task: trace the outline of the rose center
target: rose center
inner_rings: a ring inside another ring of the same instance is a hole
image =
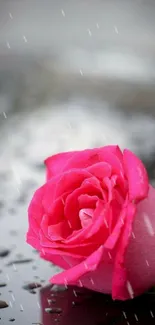
[[[94,209],[89,209],[89,208],[87,209],[81,209],[79,212],[79,216],[81,223],[82,228],[84,228],[88,226],[92,221],[93,213],[94,213]]]

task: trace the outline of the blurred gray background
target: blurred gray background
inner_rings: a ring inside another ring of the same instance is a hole
[[[35,188],[42,184],[45,174],[43,166],[43,159],[56,152],[117,143],[123,148],[127,147],[136,152],[145,162],[152,180],[154,179],[155,147],[154,135],[155,129],[155,1],[147,0],[64,0],[0,0],[0,7],[0,153],[0,176],[1,184],[0,197],[2,209],[8,214],[11,208],[18,210],[18,201],[22,202],[22,214],[26,215],[27,206]]]

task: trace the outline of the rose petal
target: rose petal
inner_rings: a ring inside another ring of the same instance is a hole
[[[96,195],[80,194],[82,195],[79,195],[78,199],[79,205],[79,209],[89,208],[91,209],[95,209],[97,201],[98,201],[98,196]]]
[[[125,222],[124,224],[122,233],[120,237],[117,249],[115,260],[113,276],[112,287],[112,297],[113,299],[124,300],[131,298],[130,293],[128,290],[128,280],[127,273],[128,271],[125,266],[125,256],[126,252],[129,242],[132,231],[132,227],[135,216],[136,211],[136,207],[133,203],[129,203],[126,209],[126,215]]]
[[[94,243],[94,242],[100,245],[107,239],[109,232],[108,226],[106,222],[109,211],[109,209],[108,204],[106,207],[100,199],[97,204],[96,208],[94,212],[93,221],[88,227],[81,229],[77,231],[73,231],[73,233],[64,241],[67,245],[71,244],[72,245],[76,243],[79,243],[79,245],[84,242],[87,243],[87,242]]]
[[[69,256],[73,258],[81,258],[83,259],[88,257],[91,253],[97,249],[98,249],[99,245],[98,243],[80,243],[80,246],[78,242],[72,245],[70,244],[65,244],[64,241],[53,241],[49,239],[51,238],[46,237],[42,230],[41,232],[40,230],[39,236],[40,240],[39,239],[40,251],[42,248],[46,248],[46,253],[51,254],[62,254],[65,258],[65,256]]]
[[[80,209],[79,204],[79,197],[83,194],[87,194],[92,195],[96,194],[96,196],[101,197],[102,197],[102,193],[103,191],[100,186],[100,184],[99,182],[97,183],[98,187],[92,183],[91,182],[92,178],[88,178],[82,183],[80,187],[76,189],[70,194],[68,196],[65,203],[64,210],[65,217],[66,217],[69,223],[71,228],[74,230],[81,228],[81,226],[79,218],[79,213]]]
[[[55,265],[56,265],[61,268],[66,270],[70,268],[70,267],[75,265],[75,263],[80,262],[80,259],[76,260],[75,258],[74,261],[71,257],[67,256],[61,256],[58,251],[57,254],[53,254],[53,255],[49,253],[49,255],[44,249],[44,251],[40,253],[40,257],[48,261],[49,261]],[[58,254],[60,255],[57,255]]]
[[[79,188],[84,180],[92,176],[91,175],[88,171],[87,171],[83,169],[74,169],[70,170],[61,175],[59,180],[56,186],[55,196],[56,198],[63,195],[66,192],[72,192],[77,188]]]
[[[46,185],[44,185],[37,190],[36,190],[33,196],[28,208],[28,213],[29,225],[31,228],[31,225],[34,219],[35,219],[36,222],[35,223],[34,232],[37,232],[40,226],[41,221],[44,214],[44,210],[42,205],[42,201],[44,196],[45,188]]]
[[[117,243],[120,237],[125,220],[126,216],[126,212],[128,204],[128,197],[127,197],[122,207],[122,209],[118,219],[112,231],[104,244],[105,248],[108,250],[113,250]],[[109,224],[111,225],[111,218],[107,220],[109,220]]]
[[[64,174],[60,175],[54,177],[45,184],[44,190],[44,194],[42,202],[44,209],[45,213],[51,214],[53,207],[54,201],[58,199],[58,198],[62,198],[65,194],[71,192],[75,189],[80,187],[81,183],[87,178],[91,176],[92,175],[88,172],[84,170],[83,170],[76,169],[65,172]]]
[[[98,148],[91,149],[87,149],[82,151],[77,151],[68,161],[63,170],[63,171],[72,169],[73,168],[87,168],[97,163],[104,162],[105,162],[109,163],[108,159],[105,158],[111,155],[114,156],[119,163],[119,166],[123,165],[122,164],[122,154],[118,146],[114,146],[112,145],[110,146],[106,146]]]
[[[68,160],[75,155],[76,152],[77,154],[77,151],[73,151],[71,152],[63,152],[52,156],[47,158],[44,162],[46,166],[46,168],[47,180],[51,179],[54,176],[56,176],[61,173],[64,169],[64,167]]]
[[[30,231],[28,231],[26,237],[26,242],[34,248],[34,249],[39,250],[41,249],[39,238],[36,237],[36,235],[32,236]]]
[[[81,222],[81,226],[84,228],[88,226],[92,221],[92,218],[94,213],[94,209],[87,208],[85,209],[81,209],[79,212],[79,217]]]
[[[63,197],[60,197],[54,201],[52,205],[50,211],[48,208],[49,224],[47,225],[53,225],[58,223],[64,220],[64,209],[65,199],[64,201]],[[45,200],[44,203],[45,205]]]
[[[135,296],[140,294],[146,290],[152,287],[155,283],[155,221],[155,189],[150,185],[149,189],[148,198],[140,202],[137,207],[137,212],[134,221],[133,225],[132,234],[127,251],[126,256],[125,264],[128,271],[128,279],[133,289]]]
[[[56,284],[73,283],[77,281],[82,276],[88,273],[96,270],[98,266],[101,261],[102,260],[104,247],[102,246],[100,246],[97,251],[96,251],[89,256],[85,261],[79,264],[68,270],[53,276],[50,280],[51,282]]]
[[[125,149],[123,153],[124,166],[129,185],[129,199],[132,200],[139,200],[143,199],[147,196],[149,187],[148,178],[147,172],[141,160],[129,150]]]
[[[102,162],[98,163],[97,163],[87,168],[88,171],[97,178],[100,179],[104,179],[102,178],[108,177],[108,179],[111,175],[111,167],[108,163]]]

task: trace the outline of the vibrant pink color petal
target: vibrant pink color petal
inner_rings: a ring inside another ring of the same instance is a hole
[[[90,209],[89,208],[85,209],[81,209],[79,212],[79,216],[81,223],[81,224],[83,228],[87,227],[91,222],[92,224],[92,219],[94,211],[94,209]]]
[[[141,160],[129,150],[125,149],[123,153],[124,165],[129,186],[129,199],[132,200],[141,200],[147,197],[148,193],[149,185],[147,172]]]
[[[69,278],[68,280],[68,275],[66,271],[66,277],[67,278],[63,279],[62,274],[59,275],[59,278],[51,278],[51,282],[54,283],[64,284],[63,280],[67,285],[67,279],[70,284],[73,284],[79,286],[83,286],[92,290],[104,293],[108,293],[110,294],[112,290],[112,284],[113,262],[113,256],[103,249],[102,256],[100,260],[101,261],[98,261],[98,257],[96,256],[93,262],[94,266],[94,270],[96,266],[96,270],[91,271],[93,270],[89,267],[88,269],[87,260],[81,263],[80,268],[82,267],[83,269],[83,273],[81,269],[80,272],[74,269],[74,278]],[[98,254],[98,250],[96,254],[97,255]],[[76,278],[76,281],[72,281],[75,280]]]
[[[38,230],[39,229],[43,214],[44,214],[44,210],[42,205],[42,201],[44,196],[45,186],[47,185],[44,185],[38,189],[34,194],[32,199],[29,205],[28,210],[29,225],[31,226],[32,221],[35,219],[35,223],[34,232],[37,232]]]
[[[148,198],[140,202],[137,207],[137,212],[134,221],[133,225],[132,234],[126,254],[125,263],[128,275],[128,281],[130,282],[134,292],[134,296],[138,295],[155,285],[155,190],[151,185],[149,188]]]
[[[98,243],[92,242],[94,243],[81,243],[79,246],[79,243],[71,244],[66,245],[64,241],[54,241],[54,242],[47,238],[43,232],[44,231],[40,231],[39,235],[39,239],[40,249],[38,250],[44,249],[44,252],[46,249],[46,255],[48,252],[48,255],[59,254],[63,256],[65,259],[65,256],[69,256],[76,259],[78,258],[83,259],[88,257],[94,251],[99,247]]]
[[[77,151],[73,151],[71,152],[63,152],[52,156],[47,158],[44,162],[46,166],[47,174],[47,180],[51,179],[54,176],[56,176],[61,173],[64,169],[64,167],[69,159],[73,157]]]
[[[51,262],[52,263],[60,267],[61,268],[66,270],[70,268],[81,261],[80,259],[76,259],[69,256],[65,256],[61,255],[61,252],[59,255],[59,252],[55,252],[55,254],[51,254],[50,251],[48,254],[48,252],[44,250],[44,251],[40,253],[40,256],[44,259]]]
[[[61,176],[58,183],[56,185],[55,197],[57,197],[61,196],[66,192],[72,192],[76,189],[80,187],[83,181],[88,178],[91,177],[91,174],[87,171],[84,169],[72,169],[74,170],[70,170],[61,175]]]
[[[47,180],[51,179],[54,176],[56,176],[64,171],[71,170],[69,169],[76,168],[85,168],[101,161],[102,160],[98,160],[98,153],[102,152],[106,153],[105,154],[110,152],[116,155],[120,160],[121,162],[122,158],[122,154],[118,146],[106,146],[104,147],[91,149],[87,149],[80,151],[63,152],[52,156],[47,158],[44,162],[46,166],[47,170]]]
[[[37,250],[41,251],[40,250],[41,248],[39,238],[36,237],[36,235],[32,236],[30,232],[29,230],[26,236],[26,242],[30,245]]]
[[[53,225],[59,223],[64,220],[64,209],[65,199],[64,201],[63,197],[60,197],[54,201],[49,211],[49,208],[47,211],[49,218],[49,224],[47,225]],[[45,200],[44,203],[45,205]]]
[[[54,177],[45,184],[43,200],[42,199],[42,204],[44,208],[44,211],[49,214],[52,214],[53,206],[58,198],[63,198],[63,197],[65,193],[69,193],[76,189],[80,187],[81,183],[87,178],[91,176],[91,174],[85,170],[73,169],[75,170],[68,171],[63,174],[64,175],[59,175]],[[53,219],[52,224],[54,221]],[[63,204],[63,199],[62,202]]]
[[[63,171],[72,169],[73,168],[87,168],[97,163],[104,162],[111,163],[105,158],[111,155],[114,157],[116,157],[117,162],[118,163],[120,168],[122,164],[122,154],[118,146],[114,146],[110,145],[112,146],[106,146],[98,148],[82,150],[83,151],[77,151],[68,161],[63,170]]]
[[[103,244],[107,238],[109,233],[109,230],[106,222],[109,211],[109,207],[104,205],[102,201],[98,201],[96,208],[94,212],[92,223],[87,227],[73,232],[71,236],[70,236],[64,241],[67,245],[71,244],[72,245],[76,243],[80,244],[85,242],[86,244],[87,242],[92,243],[96,242],[99,245]]]
[[[113,250],[115,247],[120,237],[124,224],[126,216],[128,202],[128,198],[126,198],[126,200],[123,205],[122,208],[121,212],[117,221],[112,231],[104,244],[105,248],[109,250]],[[109,219],[111,226],[111,218],[110,221]]]
[[[99,199],[97,195],[91,195],[93,196],[86,194],[83,194],[79,195],[78,199],[79,205],[79,209],[85,208],[89,208],[94,209],[96,206],[96,204],[98,200]]]
[[[97,163],[87,168],[88,171],[97,178],[100,179],[102,179],[106,177],[110,177],[111,175],[111,167],[108,163],[102,162],[98,163]]]
[[[125,266],[125,256],[127,248],[129,244],[130,237],[132,233],[132,227],[135,216],[136,210],[136,206],[131,203],[127,205],[126,212],[126,216],[123,228],[123,230],[120,237],[117,249],[116,257],[115,258],[114,269],[112,287],[112,295],[113,299],[124,300],[129,299],[131,298],[131,294],[129,290],[128,289],[128,285],[127,270]]]
[[[102,197],[102,193],[103,191],[100,186],[99,182],[95,182],[95,187],[93,182],[91,184],[92,178],[88,178],[82,183],[80,187],[76,189],[70,194],[68,196],[65,203],[64,210],[65,217],[68,221],[70,225],[70,227],[74,230],[80,229],[81,227],[80,221],[79,218],[79,214],[80,208],[79,203],[79,199],[82,194],[87,194],[92,195],[96,194],[96,196]]]
[[[78,279],[79,281],[80,277],[88,273],[96,270],[99,264],[102,260],[104,247],[102,246],[100,246],[97,251],[96,251],[89,256],[85,261],[79,264],[68,270],[53,276],[51,280],[52,283],[61,284],[68,283],[75,283]]]

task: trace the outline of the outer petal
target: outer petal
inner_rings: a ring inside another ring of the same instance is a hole
[[[129,185],[129,199],[132,200],[141,200],[147,197],[149,186],[148,177],[147,172],[141,160],[129,150],[125,149],[123,154],[124,164],[125,170]]]
[[[82,151],[65,152],[54,155],[50,157],[45,160],[45,164],[47,169],[47,179],[51,179],[50,178],[63,172],[69,170],[73,168],[86,168],[93,165],[94,164],[99,162],[103,162],[103,155],[105,156],[104,157],[110,154],[117,156],[117,159],[121,162],[123,161],[122,156],[123,158],[122,153],[118,146],[114,146],[110,145],[112,146],[106,146],[98,148],[81,150]]]
[[[39,234],[40,226],[44,212],[42,205],[43,195],[44,197],[45,186],[43,186],[37,190],[34,194],[29,206],[28,211],[29,228],[27,233],[26,235],[26,239],[27,243],[28,243],[36,249],[39,249],[40,247],[39,238]]]
[[[98,266],[102,259],[104,247],[102,246],[100,246],[97,251],[96,251],[89,256],[85,261],[73,267],[68,270],[53,276],[51,280],[52,283],[60,284],[69,283],[74,283],[81,278],[81,276],[85,275],[88,273],[96,270]]]
[[[112,280],[113,266],[112,259],[113,261],[113,256],[108,254],[104,249],[102,245],[102,249],[100,248],[95,252],[87,259],[76,266],[67,271],[52,277],[50,281],[53,283],[60,284],[74,284],[79,286],[83,286],[92,290],[105,293],[111,293],[112,287]]]
[[[137,209],[137,213],[133,225],[133,232],[129,244],[126,255],[125,263],[128,274],[128,279],[132,287],[134,296],[141,294],[155,284],[155,189],[150,185],[149,191],[148,198],[144,200],[139,203]]]
[[[72,168],[86,168],[91,166],[97,163],[103,162],[107,162],[108,164],[112,165],[112,167],[119,172],[121,169],[122,173],[123,171],[122,161],[123,163],[121,151],[118,146],[106,146],[92,149],[88,149],[81,151],[76,152],[74,156],[69,160],[65,166],[64,170],[68,170]]]
[[[47,158],[44,162],[46,166],[46,170],[47,180],[48,180],[54,176],[58,175],[59,174],[63,171],[66,164],[68,160],[69,159],[74,156],[77,152],[78,151],[73,151],[71,152],[63,152],[52,156]]]
[[[115,259],[113,276],[112,289],[112,295],[113,299],[124,300],[132,298],[131,293],[128,287],[128,283],[127,272],[128,271],[125,266],[125,256],[127,248],[129,244],[129,240],[132,233],[132,228],[135,215],[136,211],[136,206],[131,203],[127,205],[126,212],[126,217],[121,235],[118,243],[116,256]]]

